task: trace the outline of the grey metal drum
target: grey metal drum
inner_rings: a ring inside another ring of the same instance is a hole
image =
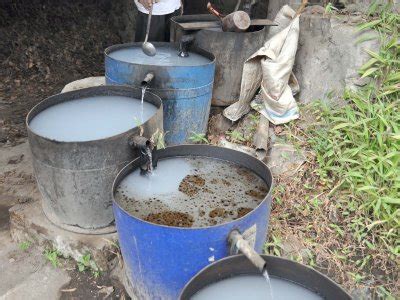
[[[118,96],[141,99],[141,90],[122,86],[100,86],[54,95],[42,101],[29,112],[26,122],[30,147],[32,154],[34,170],[38,186],[42,196],[42,204],[43,210],[48,219],[58,226],[71,231],[82,233],[98,234],[115,231],[113,224],[112,199],[111,189],[113,180],[120,169],[129,161],[139,156],[140,149],[132,149],[128,142],[135,136],[151,137],[157,130],[162,130],[162,110],[161,99],[153,94],[147,92],[144,101],[155,106],[155,113],[145,122],[137,127],[132,119],[132,127],[126,131],[109,137],[84,141],[58,141],[41,135],[33,131],[30,125],[33,119],[42,112],[56,105],[70,101],[98,96]]]
[[[227,106],[239,100],[243,63],[265,43],[266,30],[264,26],[251,26],[246,32],[224,32],[220,29],[214,28],[200,30],[194,33],[195,37],[194,45],[211,53],[215,56],[216,60],[215,74],[212,100],[211,104],[214,106]],[[190,34],[193,32],[184,32],[179,27],[179,23],[202,21],[215,21],[219,19],[214,16],[208,15],[189,15],[185,16],[179,16],[171,18],[171,40],[176,42],[180,40],[181,36],[185,34]]]

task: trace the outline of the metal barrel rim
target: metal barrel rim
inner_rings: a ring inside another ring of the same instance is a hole
[[[342,299],[344,300],[351,299],[350,295],[341,287],[331,279],[325,275],[310,267],[285,258],[267,255],[261,255],[266,262],[268,272],[271,277],[279,278],[301,286],[321,296],[325,299],[330,300]],[[243,255],[239,254],[223,258],[205,267],[196,274],[185,286],[182,290],[179,299],[182,300],[188,300],[196,293],[210,284],[238,275],[261,275],[258,269]]]
[[[104,86],[99,86],[86,88],[53,95],[46,98],[34,106],[28,113],[25,119],[25,123],[27,130],[30,134],[49,142],[54,142],[58,144],[67,144],[74,143],[82,145],[101,142],[103,140],[108,140],[117,138],[130,132],[133,132],[140,126],[136,126],[124,132],[104,138],[85,141],[60,141],[48,138],[37,133],[32,130],[29,124],[33,118],[48,108],[58,104],[88,97],[99,96],[130,96],[126,93],[134,94],[136,99],[136,94],[140,100],[141,94],[141,89],[132,86],[122,85],[106,85]],[[158,111],[162,105],[162,101],[159,96],[151,92],[146,92],[143,100],[156,106]],[[147,121],[140,125],[141,126],[145,126],[151,119],[150,117]]]

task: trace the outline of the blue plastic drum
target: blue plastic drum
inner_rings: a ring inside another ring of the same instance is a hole
[[[205,157],[230,162],[245,168],[259,177],[269,188],[257,206],[247,214],[232,221],[205,227],[174,227],[155,224],[143,220],[129,213],[117,202],[116,191],[121,182],[144,163],[143,158],[136,159],[127,165],[116,177],[113,187],[114,199],[113,206],[121,250],[129,281],[136,297],[140,299],[178,299],[180,292],[188,281],[198,272],[210,263],[230,255],[230,246],[228,242],[228,236],[232,230],[238,230],[253,247],[257,252],[261,253],[265,242],[270,211],[272,186],[273,182],[271,172],[265,164],[257,159],[244,153],[229,149],[205,145],[181,145],[155,151],[153,155],[154,161],[176,157]]]
[[[201,49],[190,49],[188,57],[179,57],[177,44],[167,43],[153,43],[157,50],[157,55],[153,57],[146,57],[141,50],[142,43],[131,43],[111,46],[105,50],[105,69],[106,83],[141,87],[144,79],[148,73],[154,74],[154,79],[148,84],[148,90],[157,95],[163,100],[165,142],[169,145],[176,145],[190,142],[189,137],[196,133],[201,134],[206,132],[210,109],[215,69],[215,56]]]

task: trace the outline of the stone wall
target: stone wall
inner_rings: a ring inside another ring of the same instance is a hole
[[[359,68],[370,58],[364,49],[371,49],[375,51],[379,48],[379,42],[375,40],[368,41],[361,43],[356,42],[364,34],[371,35],[375,33],[371,32],[361,33],[357,30],[356,24],[360,22],[361,16],[351,16],[339,18],[335,17],[325,17],[321,14],[313,14],[308,11],[301,16],[300,23],[300,31],[299,42],[294,71],[299,81],[301,90],[298,96],[299,101],[306,103],[318,99],[325,99],[342,95],[345,87],[354,87],[366,84],[359,77],[358,72]]]

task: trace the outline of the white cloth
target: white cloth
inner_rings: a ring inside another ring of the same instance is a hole
[[[152,14],[155,15],[165,15],[169,14],[173,12],[181,7],[181,0],[159,0],[158,2],[153,4],[153,10]],[[139,4],[138,0],[134,0],[135,3],[139,11],[143,13],[148,14],[148,10],[140,3]]]
[[[298,118],[299,114],[298,107],[293,95],[299,91],[299,88],[297,80],[292,72],[298,42],[299,30],[299,17],[295,17],[295,12],[287,6],[284,6],[278,14],[282,14],[291,21],[287,22],[282,22],[280,30],[271,38],[255,53],[244,63],[240,97],[239,101],[226,108],[223,112],[224,116],[233,121],[240,119],[243,115],[249,112],[251,107],[258,111],[270,121],[274,124],[282,124]],[[261,85],[261,101],[251,101],[256,91]],[[283,25],[287,28],[282,29]]]

